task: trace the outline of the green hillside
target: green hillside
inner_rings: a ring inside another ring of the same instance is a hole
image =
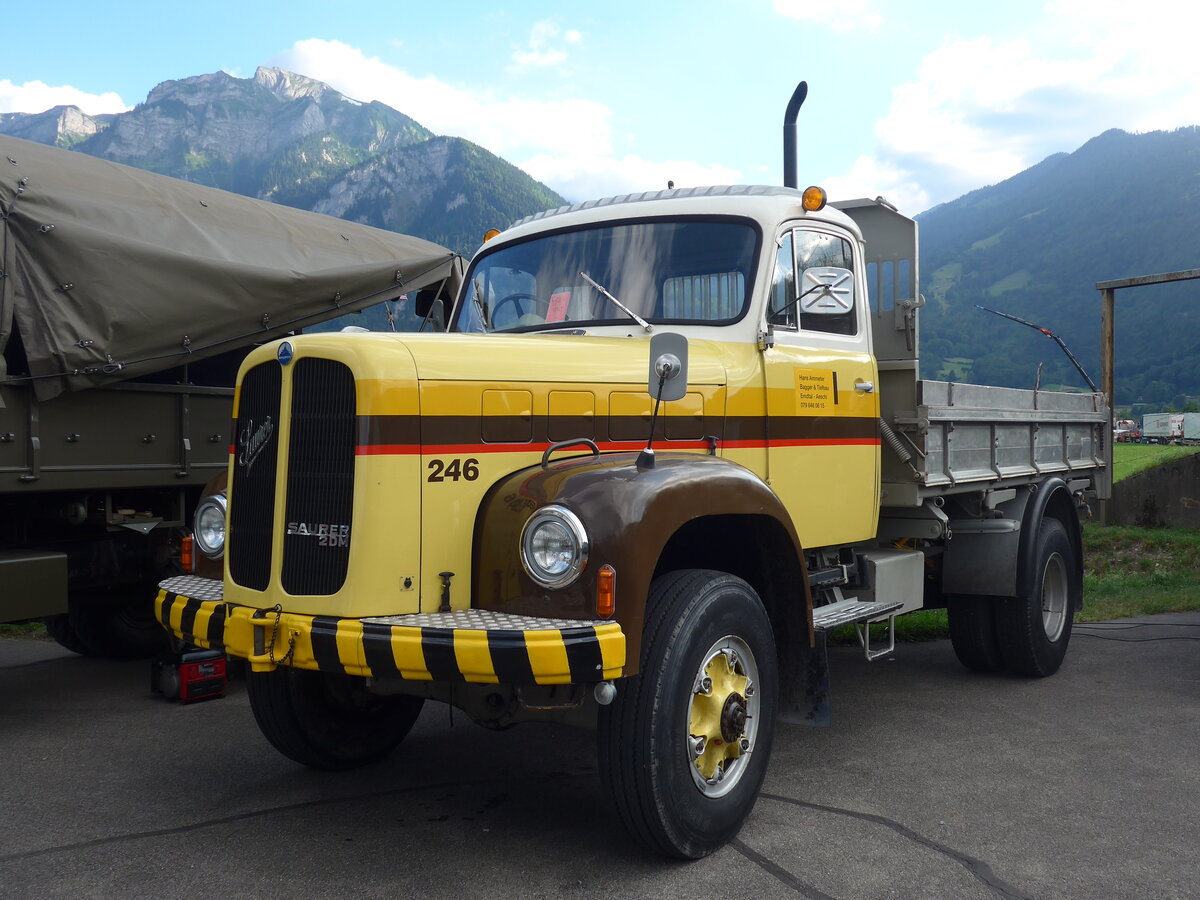
[[[1084,383],[1054,343],[1032,330],[976,309],[978,304],[1020,316],[1060,334],[1097,381],[1099,374],[1099,281],[1200,267],[1200,128],[1135,135],[1113,130],[1096,137],[1072,154],[1058,154],[1000,184],[978,190],[920,215],[922,284],[928,303],[923,315],[922,371],[927,377],[944,371],[951,356],[973,361],[965,375],[974,382],[1026,387],[1033,385],[1039,361],[1046,363],[1041,384],[1084,388]],[[1169,403],[1179,395],[1200,395],[1200,281],[1117,293],[1117,402]]]

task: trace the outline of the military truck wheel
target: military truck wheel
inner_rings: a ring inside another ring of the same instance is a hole
[[[1073,617],[1082,595],[1082,586],[1073,548],[1063,525],[1058,520],[1047,518],[1041,522],[1037,539],[1037,560],[1034,588],[1029,597],[1005,599],[996,609],[996,623],[999,646],[1007,668],[1017,674],[1044,678],[1055,673],[1063,661],[1071,634]]]
[[[735,576],[708,570],[683,570],[657,578],[650,591],[640,673],[619,683],[614,701],[600,711],[598,743],[600,773],[621,820],[633,837],[652,850],[679,858],[701,858],[736,836],[754,805],[766,771],[774,733],[778,672],[772,627],[759,597],[747,583]]]
[[[274,747],[289,758],[309,767],[326,770],[344,770],[377,761],[389,755],[409,733],[421,710],[424,699],[407,696],[378,696],[365,691],[363,679],[353,676],[280,667],[269,673],[249,673],[247,680],[249,698],[255,718],[263,734]]]
[[[947,599],[948,622],[952,646],[960,663],[968,669],[981,672],[1001,672],[1005,666],[996,634],[995,613],[996,601],[975,596],[954,596]]]
[[[114,659],[130,659],[147,658],[168,648],[168,634],[155,617],[153,604],[157,589],[155,584],[140,583],[73,592],[70,598],[69,624],[84,650],[77,650],[85,655]]]
[[[70,618],[68,613],[44,617],[42,620],[50,636],[63,647],[75,653],[82,655],[87,655],[88,651],[86,646],[81,640],[70,623]]]

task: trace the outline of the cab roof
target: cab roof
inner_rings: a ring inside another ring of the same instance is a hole
[[[505,242],[552,229],[592,224],[619,219],[679,215],[733,215],[756,219],[768,232],[782,221],[800,218],[840,225],[859,237],[859,230],[850,218],[830,205],[818,212],[806,212],[802,206],[802,192],[789,187],[758,185],[719,185],[702,187],[682,188],[622,195],[594,200],[543,211],[519,220],[493,240]]]

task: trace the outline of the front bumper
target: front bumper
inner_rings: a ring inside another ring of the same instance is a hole
[[[223,582],[193,576],[181,576],[161,581],[155,614],[166,629],[185,641],[247,659],[253,671],[269,671],[280,665],[367,677],[521,685],[591,683],[621,677],[625,661],[625,636],[616,622],[551,619],[511,615],[476,609],[358,619],[306,615],[230,604],[223,600]]]

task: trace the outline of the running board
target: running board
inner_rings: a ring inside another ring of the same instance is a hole
[[[854,624],[867,661],[892,654],[895,648],[895,635],[894,628],[895,612],[904,605],[902,601],[876,602],[849,599],[813,608],[813,624],[816,631],[825,632],[841,626]],[[870,639],[870,623],[886,619],[888,642],[886,647],[872,649]]]

